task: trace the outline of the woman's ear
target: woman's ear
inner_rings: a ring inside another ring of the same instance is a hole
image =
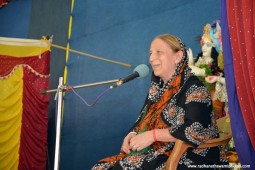
[[[183,56],[183,51],[179,50],[176,54],[175,64],[178,64],[181,60]]]

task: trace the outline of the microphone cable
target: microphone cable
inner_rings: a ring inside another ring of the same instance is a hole
[[[70,90],[72,90],[74,94],[82,100],[84,104],[85,104],[89,107],[93,107],[103,96],[104,95],[112,88],[108,88],[100,94],[99,94],[92,104],[90,104],[81,96],[76,92],[72,86],[69,86],[67,85]]]

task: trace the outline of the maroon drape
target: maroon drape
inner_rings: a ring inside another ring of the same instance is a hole
[[[229,28],[231,45],[232,47],[233,59],[235,75],[236,83],[236,87],[242,113],[249,137],[254,149],[255,149],[255,87],[255,34],[255,0],[228,0],[227,3],[227,9]]]
[[[41,58],[37,57],[29,57],[23,60],[25,63],[29,63],[30,66],[36,69],[36,72],[42,74],[41,76],[34,73],[29,69],[25,67],[24,70],[24,74],[23,78],[24,82],[23,93],[23,106],[22,121],[21,136],[20,153],[19,170],[27,169],[40,170],[45,170],[47,161],[47,141],[48,119],[48,113],[49,95],[42,95],[38,92],[49,88],[49,78],[43,77],[42,75],[49,75],[49,70],[50,52],[48,51],[42,54]]]
[[[0,8],[7,4],[10,0],[0,0]]]

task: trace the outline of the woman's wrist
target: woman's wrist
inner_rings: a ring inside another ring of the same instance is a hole
[[[156,129],[153,129],[152,132],[152,134],[154,142],[158,141],[157,140],[156,131]]]

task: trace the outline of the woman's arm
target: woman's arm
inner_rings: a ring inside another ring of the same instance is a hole
[[[149,146],[153,143],[157,141],[166,142],[175,142],[176,138],[175,138],[169,133],[169,129],[156,129],[148,131],[147,131],[143,133],[139,134],[138,134],[131,139],[130,142],[130,149],[134,150],[135,151],[139,151]]]
[[[169,129],[168,128],[166,129],[156,129],[152,130],[152,135],[154,139],[154,143],[155,141],[168,142],[174,142],[176,141],[176,137],[175,139],[169,132]]]

